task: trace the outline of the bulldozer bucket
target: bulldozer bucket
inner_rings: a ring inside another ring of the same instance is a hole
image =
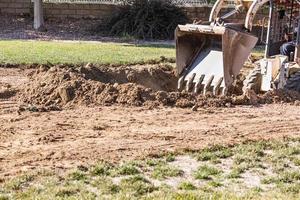
[[[176,30],[175,34],[176,40],[176,58],[177,72],[180,77],[178,81],[178,89],[181,90],[183,89],[197,93],[203,92],[204,95],[207,91],[212,91],[214,95],[226,94],[228,89],[231,85],[250,54],[258,39],[254,36],[248,33],[238,30],[236,27],[234,28],[224,26],[202,25],[179,25]]]

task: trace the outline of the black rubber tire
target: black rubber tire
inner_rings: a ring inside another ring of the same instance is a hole
[[[252,70],[250,72],[246,77],[246,78],[243,83],[243,92],[245,93],[247,89],[254,90],[255,93],[259,93],[261,88],[262,80],[261,68],[259,64],[256,64],[255,68]]]
[[[297,72],[293,74],[288,78],[285,87],[284,85],[284,89],[289,90],[300,92],[300,71]]]

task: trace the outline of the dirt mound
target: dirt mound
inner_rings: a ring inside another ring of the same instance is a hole
[[[35,110],[41,108],[44,110],[57,110],[63,107],[71,107],[75,105],[107,105],[118,104],[134,106],[147,106],[152,107],[164,105],[165,106],[173,106],[185,108],[190,107],[230,107],[234,105],[242,105],[264,103],[293,102],[300,99],[299,95],[289,92],[281,91],[271,92],[258,96],[256,94],[236,95],[224,97],[215,97],[209,94],[205,96],[197,95],[190,93],[176,91],[177,79],[173,70],[172,66],[166,65],[119,67],[97,67],[90,65],[79,67],[69,67],[61,65],[52,67],[42,66],[37,70],[31,74],[30,80],[21,90],[22,91],[18,96],[21,101],[31,105],[30,109]],[[234,88],[235,94],[240,94],[240,81],[237,81]],[[32,105],[39,106],[32,108]]]
[[[281,89],[279,90],[270,91],[259,97],[259,103],[263,104],[268,103],[268,104],[273,103],[291,103],[297,105],[299,104],[300,100],[300,93],[295,91],[289,91]]]
[[[176,84],[176,78],[170,66],[142,67],[120,67],[116,68],[102,67],[95,67],[91,65],[83,67],[75,68],[63,66],[55,66],[50,68],[46,66],[42,66],[31,75],[31,79],[22,89],[23,91],[19,97],[23,102],[36,105],[53,106],[69,106],[75,104],[83,104],[87,105],[91,104],[110,105],[115,103],[133,105],[141,105],[147,101],[154,101],[157,99],[162,99],[163,93],[158,91],[164,91],[169,92],[175,90]]]

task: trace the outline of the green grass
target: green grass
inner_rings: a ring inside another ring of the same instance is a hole
[[[148,166],[153,167],[159,165],[167,164],[166,163],[166,162],[160,159],[155,159],[151,158],[153,159],[146,159],[145,161]]]
[[[227,177],[230,178],[235,179],[236,178],[240,178],[242,173],[246,170],[242,167],[236,167],[234,168],[233,168]]]
[[[167,58],[175,58],[175,50],[173,46],[159,45],[136,45],[121,43],[102,43],[80,42],[76,42],[72,43],[68,42],[38,41],[7,40],[2,40],[0,43],[0,63],[21,64],[33,64],[31,63],[46,64],[49,62],[53,64],[62,63],[68,63],[77,64],[84,63],[115,64],[126,64],[144,62],[151,60],[156,60],[163,56]]]
[[[200,166],[195,173],[194,176],[197,179],[203,179],[207,180],[213,178],[211,177],[217,175],[221,173],[221,171],[214,167],[206,165],[202,165],[204,166]]]
[[[146,158],[142,160],[134,160],[127,162],[113,165],[106,162],[99,162],[91,166],[79,166],[63,174],[55,171],[39,171],[35,173],[25,174],[0,183],[0,200],[21,199],[88,199],[145,199],[149,200],[156,199],[207,199],[222,200],[227,199],[231,200],[270,199],[299,199],[300,191],[300,173],[299,166],[293,164],[299,160],[300,139],[289,140],[249,142],[231,147],[223,147],[217,146],[187,154],[197,165],[195,171],[186,169],[187,165],[175,165],[180,161],[178,155],[168,154],[164,156]],[[259,177],[261,181],[256,187],[248,184],[249,173]],[[197,155],[212,155],[222,162],[215,164],[213,159],[197,160]],[[262,163],[266,167],[261,167]]]
[[[120,191],[120,187],[118,185],[114,184],[110,178],[101,176],[103,177],[97,177],[96,179],[92,180],[91,185],[96,188],[100,190],[100,193],[104,195],[111,194],[115,194],[119,192]]]
[[[110,174],[113,167],[113,166],[108,163],[104,162],[100,162],[98,163],[94,166],[91,168],[90,173],[95,176],[99,176],[108,175]]]
[[[209,184],[208,185],[215,188],[223,186],[223,184],[217,181],[211,181],[207,183]]]
[[[167,164],[161,164],[163,165],[158,165],[154,167],[154,169],[152,173],[152,177],[156,179],[162,180],[167,178],[170,177],[174,177],[181,176],[183,173],[184,172],[176,167],[172,166],[171,166]]]
[[[82,180],[86,180],[87,178],[86,174],[84,172],[77,170],[73,172],[72,172],[68,175],[71,180],[75,180],[79,181]]]
[[[196,156],[197,160],[202,161],[211,161],[214,163],[218,163],[219,158],[220,159],[224,159],[232,156],[233,154],[231,149],[227,147],[217,146],[219,145],[210,148],[207,148],[201,151],[200,153],[196,154]]]
[[[130,175],[135,175],[140,173],[139,169],[137,167],[130,163],[125,163],[123,164],[114,170],[112,173],[113,176]]]
[[[166,157],[166,162],[171,162],[175,161],[175,155],[171,154],[168,154]]]
[[[296,166],[300,166],[300,158],[293,158],[293,161]]]
[[[265,51],[265,46],[263,45],[259,46],[256,46],[252,51],[252,55],[256,57],[262,57],[264,55]]]
[[[29,183],[33,181],[34,177],[33,175],[25,175],[27,174],[23,175],[19,177],[14,178],[5,184],[4,187],[5,188],[9,190],[20,190],[21,188],[26,186],[30,184]]]
[[[182,184],[181,182],[178,188],[178,189],[183,190],[195,190],[198,188],[191,183],[189,182],[182,182]]]
[[[134,196],[139,196],[144,195],[148,193],[150,193],[157,189],[152,183],[143,177],[138,175],[128,178],[122,180],[120,184],[121,190],[126,193],[128,193]]]

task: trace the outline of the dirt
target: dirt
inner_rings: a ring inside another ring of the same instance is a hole
[[[208,93],[206,96],[193,94],[185,91],[177,92],[177,78],[172,66],[167,64],[127,66],[119,67],[94,66],[90,63],[85,66],[72,67],[63,65],[48,67],[50,66],[40,65],[38,70],[33,70],[29,75],[30,81],[21,87],[18,96],[19,101],[24,102],[26,110],[26,105],[33,106],[38,110],[44,111],[51,110],[59,110],[80,105],[90,106],[101,105],[109,106],[110,105],[144,106],[151,108],[161,106],[170,106],[174,107],[187,108],[191,107],[195,110],[199,107],[231,107],[237,105],[255,105],[269,103],[294,102],[300,100],[300,96],[298,93],[280,90],[267,93],[263,95],[257,95],[252,91],[248,91],[247,95],[241,95],[242,82],[243,76],[241,75],[234,84],[232,91],[233,95],[229,96],[214,96]]]
[[[37,70],[32,67],[6,68],[0,68],[0,177],[4,179],[28,170],[48,168],[64,170],[79,165],[91,164],[98,160],[103,159],[114,162],[172,151],[198,150],[212,144],[225,144],[230,145],[248,140],[255,140],[299,136],[300,131],[299,102],[299,93],[280,91],[269,92],[263,95],[257,95],[250,92],[244,96],[215,97],[211,96],[198,96],[188,93],[175,91],[176,85],[176,77],[170,66],[165,65],[110,67],[98,67],[91,65],[76,67],[62,66],[39,66]],[[32,112],[34,111],[49,111],[47,112]]]
[[[151,41],[137,40],[133,38],[123,37],[124,38],[110,37],[106,34],[99,31],[104,29],[99,25],[103,24],[103,19],[98,19],[88,18],[84,19],[72,18],[64,19],[66,18],[47,18],[45,22],[45,26],[46,30],[42,31],[34,30],[33,25],[33,17],[25,15],[21,16],[16,16],[1,14],[0,12],[0,39],[21,39],[42,40],[46,41],[57,40],[69,42],[87,41],[96,42],[122,42],[138,44],[161,44],[174,45],[174,41],[161,41],[163,40],[155,41]]]
[[[0,38],[5,39],[28,39],[51,40],[101,40],[105,41],[106,37],[102,37],[98,34],[93,34],[93,27],[97,26],[102,20],[92,19],[87,20],[81,19],[68,19],[70,20],[62,19],[50,19],[52,18],[46,20],[46,31],[35,31],[33,27],[33,18],[29,16],[16,16],[6,15],[0,14],[1,19],[0,24]],[[109,40],[109,38],[106,39]]]

